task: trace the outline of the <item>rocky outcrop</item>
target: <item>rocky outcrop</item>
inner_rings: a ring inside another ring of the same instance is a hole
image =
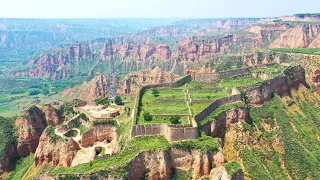
[[[246,108],[235,108],[222,113],[214,120],[214,119],[208,123],[204,125],[202,129],[206,134],[207,135],[215,137],[218,137],[224,140],[226,132],[231,126],[232,124],[236,124],[238,122],[242,122],[240,121],[247,122],[248,120],[248,112]]]
[[[171,51],[168,45],[166,44],[157,44],[147,43],[143,45],[140,45],[136,43],[128,43],[122,44],[112,43],[112,41],[106,41],[102,50],[101,54],[101,58],[104,59],[111,59],[114,55],[118,55],[122,58],[120,59],[127,61],[132,60],[141,61],[145,61],[150,58],[162,60],[166,60],[170,58],[171,56]]]
[[[319,22],[320,20],[320,14],[296,14],[292,16],[283,16],[279,18],[280,20],[285,21],[297,21],[302,22],[300,21],[305,22]]]
[[[56,109],[52,106],[51,105],[47,105],[44,109],[43,111],[45,115],[45,120],[46,118],[47,125],[52,126],[56,126],[60,124],[61,122],[61,120]]]
[[[187,151],[173,148],[167,150],[158,150],[146,151],[141,153],[129,162],[129,179],[139,179],[145,176],[145,172],[149,172],[149,179],[155,180],[156,179],[169,179],[172,168],[176,168],[184,170],[188,170],[192,169],[192,179],[199,179],[210,174],[211,167],[212,167],[214,163],[217,167],[225,161],[221,152],[210,152],[202,153],[196,150]]]
[[[115,149],[113,150],[116,150],[116,142],[117,142],[116,136],[116,132],[115,128],[111,125],[105,124],[107,125],[99,125],[92,127],[94,128],[90,130],[83,133],[81,140],[81,146],[86,147],[92,145],[96,142],[98,141],[102,141],[111,142],[115,144],[115,146],[113,146]]]
[[[39,166],[43,164],[44,163],[48,163],[52,162],[54,166],[70,166],[74,157],[75,152],[80,149],[80,145],[71,138],[66,142],[65,140],[59,137],[59,138],[52,138],[46,129],[41,136],[40,140],[39,145],[35,153],[35,166]]]
[[[124,77],[122,81],[120,82],[120,86],[117,91],[119,95],[136,95],[138,90],[140,86],[152,84],[156,84],[173,82],[178,75],[176,75],[170,72],[167,72],[158,67],[153,68],[155,69],[149,69],[145,71],[139,72],[131,73]]]
[[[272,42],[269,47],[272,48],[307,48],[311,45],[313,40],[320,34],[320,25],[300,25],[293,28],[291,28],[286,31],[280,35],[280,37]],[[312,47],[320,47],[318,44],[318,40],[314,43],[313,43]]]
[[[312,84],[313,85],[319,87],[320,83],[320,69],[318,69],[314,71],[311,77],[311,80],[310,80]]]
[[[34,106],[33,106],[29,108],[29,109],[25,111],[23,116],[18,118],[16,121],[15,126],[16,126],[18,139],[17,140],[17,155],[20,157],[24,157],[30,154],[35,152],[39,142],[40,137],[46,126],[46,123],[42,112],[38,107]]]
[[[241,169],[240,171],[239,171],[232,175],[229,175],[225,167],[223,166],[218,166],[220,167],[216,167],[212,169],[209,176],[209,180],[244,180],[244,175]]]
[[[105,98],[106,95],[108,91],[108,86],[107,88],[108,81],[108,77],[104,75],[100,75],[95,77],[91,80],[92,81],[86,82],[86,81],[82,84],[66,90],[62,93],[63,98],[64,97],[71,97],[79,99],[88,101],[88,103],[92,103],[95,99],[100,98]]]
[[[279,76],[261,83],[259,83],[255,85],[243,87],[238,88],[242,91],[245,92],[246,99],[246,103],[251,104],[260,104],[266,101],[271,99],[273,93],[276,93],[280,95],[289,94],[291,88],[296,88],[300,86],[301,84],[306,86],[306,82],[305,71],[301,66],[295,66],[286,69],[283,74],[283,76]]]

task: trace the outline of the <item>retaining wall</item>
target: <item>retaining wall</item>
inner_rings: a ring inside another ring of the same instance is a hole
[[[159,135],[164,136],[167,140],[171,142],[176,141],[188,140],[197,139],[199,136],[197,127],[193,127],[190,125],[178,125],[158,124],[147,124],[145,125],[136,125],[132,127],[132,131],[131,133],[132,137],[145,136],[150,136]]]
[[[218,99],[214,101],[208,106],[206,108],[196,115],[195,114],[194,120],[197,121],[203,120],[205,117],[210,115],[214,110],[223,105],[239,101],[241,101],[242,96],[240,95],[242,94],[237,94],[235,95],[229,96],[224,98]]]

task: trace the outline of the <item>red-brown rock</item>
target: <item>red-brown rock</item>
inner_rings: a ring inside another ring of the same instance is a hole
[[[44,108],[43,112],[44,112],[47,123],[47,125],[52,126],[57,126],[61,121],[59,116],[56,110],[53,106],[49,105],[48,105]]]
[[[18,139],[17,140],[18,144],[17,145],[17,154],[19,157],[23,157],[35,152],[39,142],[40,137],[42,133],[46,126],[45,123],[41,110],[37,107],[33,106],[28,109],[28,110],[24,112],[24,116],[20,117],[16,120],[15,127],[16,125]]]

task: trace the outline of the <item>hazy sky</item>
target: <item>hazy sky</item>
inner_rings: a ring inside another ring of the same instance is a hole
[[[291,15],[295,13],[320,12],[320,0],[0,0],[0,17],[25,18],[171,18],[182,18],[235,17],[265,17],[287,15]]]

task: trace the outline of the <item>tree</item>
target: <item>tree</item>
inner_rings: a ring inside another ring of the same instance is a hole
[[[156,88],[152,88],[152,95],[153,93],[154,97],[158,97],[160,93],[160,91]]]
[[[42,89],[42,94],[47,95],[49,94],[49,90],[47,89]]]
[[[180,117],[176,115],[174,116],[173,116],[170,118],[170,122],[173,124],[180,124],[180,120],[179,122],[180,118]]]
[[[152,119],[152,117],[149,112],[144,112],[143,114],[144,120],[149,121],[153,120]]]
[[[40,94],[40,90],[30,90],[29,93],[30,97],[31,96],[35,95]]]
[[[120,96],[116,96],[115,99],[115,103],[118,105],[123,105],[124,104],[121,97]]]

